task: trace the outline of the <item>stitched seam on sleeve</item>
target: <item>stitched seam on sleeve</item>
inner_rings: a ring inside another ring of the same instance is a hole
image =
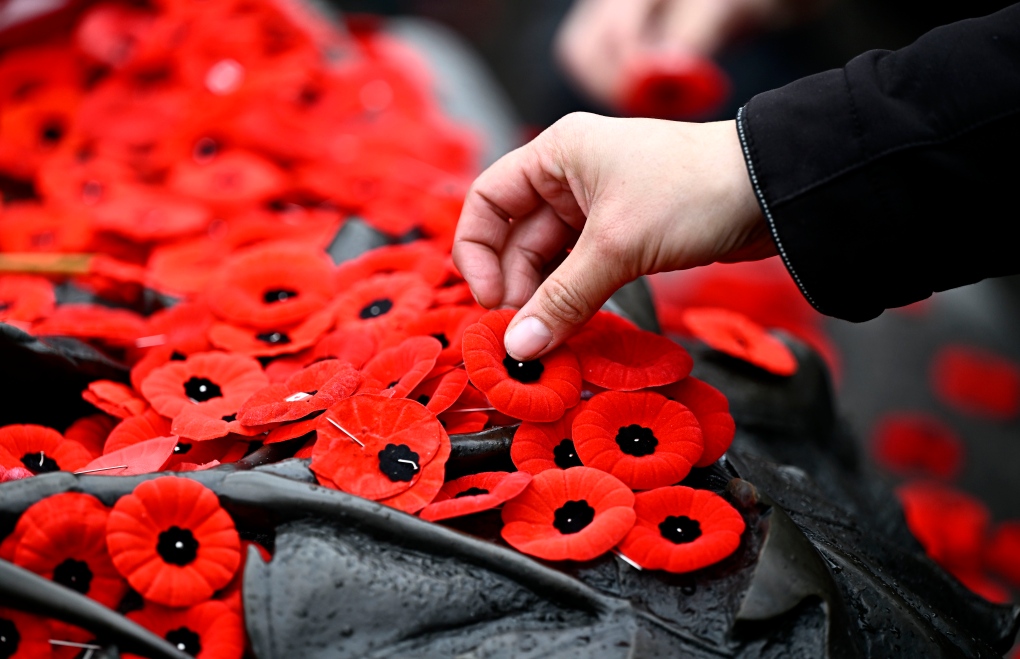
[[[744,124],[746,120],[745,111],[746,106],[742,106],[738,111],[736,121],[739,139],[754,191],[768,224],[772,236],[783,261],[803,295],[814,308],[820,312],[824,313],[808,292],[792,264],[779,237],[775,222],[758,180],[754,166],[754,162],[752,158],[748,137],[745,133]]]

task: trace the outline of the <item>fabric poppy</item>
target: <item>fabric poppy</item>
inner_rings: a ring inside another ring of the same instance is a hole
[[[0,252],[18,253],[22,252],[71,253],[81,253],[87,251],[93,240],[91,224],[82,216],[34,203],[23,203],[5,204],[3,221],[0,225]]]
[[[334,295],[332,262],[325,253],[300,244],[270,243],[238,251],[222,262],[208,283],[207,298],[213,312],[228,323],[266,330],[299,323],[311,314],[327,305]]]
[[[377,330],[379,326],[400,326],[419,316],[431,305],[433,290],[419,274],[410,272],[377,275],[353,284],[335,300],[337,328],[364,327]]]
[[[668,338],[638,329],[625,320],[607,312],[599,312],[579,333],[567,342],[578,359],[583,380],[605,388],[620,391],[630,391],[669,384],[688,376],[693,366],[693,361],[687,351]]]
[[[378,274],[388,274],[407,271],[416,272],[431,286],[437,286],[443,282],[447,276],[446,255],[435,247],[424,241],[417,241],[412,243],[382,246],[368,251],[339,265],[336,271],[336,278],[339,289],[343,289],[354,283]]]
[[[393,348],[383,350],[373,357],[362,369],[364,378],[381,383],[383,387],[393,389],[393,397],[404,397],[423,381],[433,368],[442,349],[441,343],[433,337],[418,336],[409,338]]]
[[[442,344],[443,350],[437,360],[437,365],[447,365],[451,366],[459,364],[463,361],[462,341],[464,330],[475,322],[485,313],[483,309],[476,307],[449,307],[429,310],[420,317],[409,322],[405,328],[409,335],[425,335],[434,337]]]
[[[148,403],[134,392],[132,388],[117,382],[106,380],[97,380],[89,383],[88,387],[82,392],[83,399],[103,411],[115,417],[122,419],[143,413],[148,407]]]
[[[335,330],[324,336],[320,339],[313,349],[311,355],[312,360],[317,360],[333,358],[348,362],[355,368],[360,369],[375,355],[377,348],[377,340],[373,334],[358,327],[348,327]]]
[[[951,480],[959,474],[962,467],[964,449],[962,441],[950,427],[935,416],[924,413],[901,413],[889,413],[877,423],[872,436],[872,452],[877,462],[888,470],[903,474],[913,474]]]
[[[59,305],[50,316],[33,326],[32,333],[39,336],[65,336],[86,339],[93,339],[116,345],[132,345],[138,337],[145,335],[145,324],[143,319],[136,313],[122,309],[116,309],[85,303]]]
[[[352,395],[361,383],[361,376],[355,368],[346,362],[330,359],[311,364],[289,378],[285,384],[272,384],[256,392],[248,398],[238,411],[238,419],[244,424],[253,426],[299,420],[315,412],[323,410]]]
[[[118,195],[111,195],[92,209],[91,218],[96,229],[121,235],[138,242],[168,240],[203,230],[213,218],[210,209],[203,204],[156,189],[140,186],[123,186]]]
[[[126,590],[126,585],[113,565],[106,546],[106,529],[109,511],[100,501],[91,495],[76,493],[62,493],[47,497],[29,507],[18,521],[19,540],[14,551],[13,563],[112,608],[118,603]]]
[[[237,420],[237,412],[221,415],[218,409],[194,405],[184,407],[174,418],[171,425],[171,433],[189,441],[200,443],[206,441],[223,438],[232,433],[245,437],[256,437],[264,433],[271,428],[272,424],[264,426],[246,426]]]
[[[580,400],[581,375],[577,359],[567,347],[558,348],[539,359],[527,362],[517,362],[506,353],[503,342],[505,332],[516,311],[506,309],[490,311],[465,330],[463,339],[464,361],[471,382],[486,395],[494,408],[513,417],[532,422],[549,422],[560,418],[568,408],[575,406]]]
[[[701,428],[705,447],[701,457],[693,466],[701,468],[709,466],[715,462],[729,449],[735,435],[736,426],[733,418],[729,411],[729,404],[725,395],[717,389],[705,382],[689,376],[683,380],[659,389],[658,392],[688,408],[696,417]]]
[[[285,191],[287,182],[284,173],[271,161],[252,152],[238,149],[227,149],[217,153],[206,162],[196,162],[195,158],[179,160],[169,174],[167,184],[170,189],[189,197],[212,204],[231,206],[243,205],[273,198]]]
[[[107,526],[107,543],[113,563],[129,584],[147,600],[173,607],[191,606],[208,599],[231,580],[240,562],[240,541],[232,519],[221,507],[216,494],[198,482],[183,478],[169,476],[146,481],[138,485],[132,494],[122,497],[111,511]]]
[[[149,603],[140,610],[128,613],[127,618],[161,637],[178,650],[199,659],[241,659],[247,646],[242,614],[222,602],[213,600],[196,604],[188,608],[171,608]],[[137,655],[125,654],[125,659],[143,659]]]
[[[1002,356],[990,351],[966,345],[950,345],[941,348],[934,358],[931,369],[932,386],[939,399],[948,405],[963,412],[991,419],[1006,420],[1015,418],[1020,412],[1020,366]]]
[[[688,308],[682,314],[682,321],[693,335],[714,349],[754,365],[775,375],[786,376],[792,375],[797,371],[798,365],[796,358],[787,346],[767,333],[764,328],[738,312],[720,308]]]
[[[975,569],[980,566],[982,550],[986,541],[990,523],[990,513],[980,501],[962,492],[940,484],[920,481],[899,486],[895,492],[902,506],[908,527],[929,556],[936,562],[948,568],[961,569]]]
[[[452,446],[448,436],[444,433],[441,439],[439,448],[434,457],[421,467],[421,474],[412,484],[409,488],[391,497],[380,499],[379,503],[398,510],[411,514],[418,512],[431,503],[439,493],[445,481],[445,468],[452,451]]]
[[[263,441],[264,444],[269,444],[278,443],[302,437],[311,433],[315,433],[318,426],[318,420],[322,413],[314,413],[307,418],[292,422],[284,423],[277,427],[270,430]],[[305,457],[311,457],[311,453],[309,455]]]
[[[82,469],[81,473],[94,473],[99,476],[128,476],[151,473],[162,470],[174,455],[178,447],[179,437],[172,435],[149,439],[106,454],[95,459]]]
[[[50,637],[49,628],[45,619],[8,608],[0,608],[0,655],[6,659],[48,659],[51,655]]]
[[[503,528],[500,535],[514,548],[524,553],[548,560],[591,560],[608,551],[622,540],[635,524],[634,493],[619,480],[607,473],[586,467],[575,467],[566,470],[550,469],[537,474],[519,496],[505,504],[502,511]]]
[[[731,85],[725,73],[709,59],[691,55],[656,57],[636,62],[626,75],[627,84],[622,88],[619,102],[628,116],[688,120],[707,116],[718,110],[730,93]]]
[[[679,573],[691,572],[714,564],[732,554],[739,546],[745,523],[740,513],[721,497],[709,491],[674,485],[636,494],[634,508],[637,516],[636,523],[617,548],[622,554],[643,568]]]
[[[422,476],[425,467],[437,454],[447,435],[435,416],[417,402],[374,395],[356,395],[339,402],[318,419],[317,428],[318,435],[310,466],[313,471],[346,492],[374,500],[386,499],[408,489]]]
[[[1011,603],[1012,598],[1008,589],[979,571],[965,570],[949,571],[955,578],[972,592],[977,595],[993,603],[1006,605]]]
[[[110,434],[104,447],[104,454],[110,454],[148,440],[171,435],[171,421],[150,409],[144,414],[126,419],[116,426]],[[230,435],[216,439],[196,442],[179,437],[171,458],[166,464],[166,469],[175,470],[188,463],[206,464],[214,460],[226,459],[227,454],[237,443],[236,437]]]
[[[76,420],[63,434],[66,439],[79,443],[88,451],[93,458],[97,457],[103,453],[103,448],[110,433],[120,420],[104,414],[94,414]]]
[[[449,409],[457,400],[467,386],[468,378],[466,371],[459,369],[454,369],[443,374],[426,380],[420,384],[408,395],[409,399],[414,400],[426,406],[429,411],[437,415]]]
[[[66,439],[58,431],[38,425],[25,424],[0,427],[0,464],[8,469],[18,467],[27,469],[34,474],[39,474],[57,471],[78,471],[92,460],[88,450],[76,442]]]
[[[585,408],[583,402],[569,410],[558,420],[547,423],[522,422],[515,432],[510,449],[510,457],[518,470],[535,475],[549,469],[566,469],[583,465],[574,445],[572,426],[574,419]]]
[[[282,326],[271,329],[256,329],[221,323],[216,323],[210,328],[208,336],[212,345],[223,350],[255,357],[272,357],[291,354],[310,348],[333,326],[334,319],[332,310],[327,308],[311,314],[298,324],[291,326]]]
[[[997,524],[985,548],[984,557],[985,566],[1007,581],[1015,588],[1020,588],[1020,563],[1017,559],[1020,554],[1020,521],[1008,521]]]
[[[446,483],[431,504],[423,509],[420,516],[429,521],[435,521],[467,515],[495,508],[519,495],[531,481],[532,475],[524,472],[487,472],[462,477]]]
[[[578,456],[583,464],[612,474],[635,490],[646,490],[674,484],[682,480],[701,457],[704,447],[701,429],[694,414],[683,405],[653,392],[604,392],[593,397],[573,420],[572,435]]]
[[[258,361],[246,356],[213,352],[192,354],[183,361],[171,361],[152,371],[142,383],[141,392],[157,412],[168,417],[176,417],[185,407],[196,406],[211,416],[226,416],[235,414],[248,397],[269,383]]]
[[[12,321],[31,322],[49,315],[55,307],[55,296],[52,284],[46,278],[24,275],[1,275],[0,280],[0,322],[8,322]]]
[[[449,435],[463,434],[479,432],[485,428],[488,423],[488,415],[483,412],[452,412],[448,410],[442,413],[439,419],[442,425]]]

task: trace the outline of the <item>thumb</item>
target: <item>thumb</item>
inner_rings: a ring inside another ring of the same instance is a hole
[[[505,335],[504,344],[509,355],[521,361],[535,359],[559,346],[589,320],[626,280],[618,271],[616,259],[600,258],[596,248],[582,240],[552,274],[545,281],[512,320]]]

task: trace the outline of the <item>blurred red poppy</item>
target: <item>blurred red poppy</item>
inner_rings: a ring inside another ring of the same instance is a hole
[[[787,346],[767,333],[765,329],[742,314],[727,309],[717,308],[689,308],[682,313],[683,322],[693,335],[714,349],[759,367],[773,374],[784,376],[793,375],[797,370],[798,365],[795,357]]]
[[[402,326],[422,314],[431,305],[433,293],[432,289],[419,274],[410,271],[391,274],[379,274],[353,284],[336,299],[337,327],[342,328],[363,326],[375,329],[380,325],[384,327]]]
[[[701,457],[693,466],[706,467],[717,461],[729,448],[735,435],[735,422],[729,411],[729,403],[724,394],[709,384],[692,377],[688,377],[678,382],[661,388],[658,392],[690,409],[697,419],[701,428],[705,447]]]
[[[900,412],[887,414],[877,422],[871,441],[873,454],[877,462],[885,468],[896,473],[919,475],[951,480],[961,472],[964,450],[963,443],[952,428],[935,416],[919,412]]]
[[[373,357],[362,369],[362,375],[368,380],[380,383],[383,388],[393,389],[393,397],[404,397],[423,381],[435,365],[438,356],[443,348],[438,340],[429,336],[416,336],[407,339],[395,347],[383,350]]]
[[[200,162],[193,158],[178,160],[170,171],[167,186],[176,192],[188,197],[218,206],[234,207],[270,199],[286,191],[287,180],[284,172],[271,161],[252,152],[238,149],[225,149]]]
[[[343,289],[357,282],[378,274],[388,274],[407,271],[416,272],[431,286],[439,286],[447,277],[446,254],[424,240],[411,243],[385,246],[376,248],[348,261],[343,262],[337,267],[336,276],[338,288]]]
[[[241,659],[247,645],[242,615],[224,603],[216,600],[199,603],[188,608],[170,608],[156,604],[148,603],[140,610],[128,613],[128,619],[155,633],[181,652],[200,659]],[[124,654],[125,659],[143,659],[136,655]]]
[[[20,321],[27,323],[43,318],[51,313],[55,306],[55,297],[52,284],[46,278],[24,275],[0,275],[0,322]]]
[[[1006,420],[1015,418],[1020,412],[1020,366],[1002,356],[987,350],[965,345],[950,345],[941,348],[934,358],[931,369],[931,381],[935,393],[943,402],[960,411],[992,419]]]
[[[514,434],[510,450],[510,456],[517,469],[534,475],[549,469],[566,469],[583,465],[577,453],[573,440],[572,424],[577,415],[584,409],[585,402],[582,402],[569,410],[558,420],[547,423],[522,422]]]
[[[48,659],[51,655],[50,637],[49,628],[45,619],[28,614],[12,609],[0,608],[0,655],[8,659]]]
[[[718,110],[730,93],[731,85],[724,71],[711,61],[702,57],[684,54],[680,56],[656,57],[638,61],[628,72],[618,101],[628,116],[687,120],[705,117]]]
[[[99,409],[115,417],[122,419],[143,413],[148,407],[148,403],[134,392],[132,388],[117,382],[106,380],[97,380],[90,383],[82,393],[82,398]]]
[[[468,515],[497,507],[519,495],[531,481],[532,475],[524,472],[487,472],[462,477],[446,483],[431,504],[424,508],[421,512],[422,519],[434,521]]]
[[[333,326],[334,316],[332,309],[326,308],[311,314],[302,321],[294,325],[277,327],[273,329],[259,329],[232,325],[224,323],[216,323],[209,330],[209,341],[213,346],[232,352],[255,357],[271,357],[296,353],[311,347]]]
[[[1020,563],[1017,559],[1020,554],[1020,521],[1013,521],[1001,522],[995,528],[985,548],[984,559],[988,568],[1007,581],[1015,588],[1020,588]]]
[[[58,431],[38,425],[26,424],[0,427],[0,465],[8,469],[18,467],[27,469],[34,474],[47,473],[57,471],[77,471],[92,460],[89,451],[76,442],[66,439]]]
[[[951,569],[976,569],[981,565],[982,551],[987,539],[990,522],[990,513],[980,501],[962,492],[940,484],[919,481],[902,485],[896,489],[896,494],[903,508],[907,526],[930,557],[939,564]]]
[[[59,305],[51,315],[33,326],[32,333],[39,336],[65,336],[98,340],[115,345],[132,345],[138,337],[145,336],[145,322],[139,315],[130,311],[83,303]]]
[[[88,251],[93,239],[93,234],[90,223],[83,217],[64,210],[31,202],[10,203],[4,207],[3,221],[0,225],[0,252],[41,252],[52,253],[56,252],[79,253]]]

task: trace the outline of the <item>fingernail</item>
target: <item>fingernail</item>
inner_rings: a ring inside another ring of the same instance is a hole
[[[529,316],[518,323],[505,336],[505,347],[509,354],[523,360],[531,359],[550,343],[553,334],[537,317]]]

